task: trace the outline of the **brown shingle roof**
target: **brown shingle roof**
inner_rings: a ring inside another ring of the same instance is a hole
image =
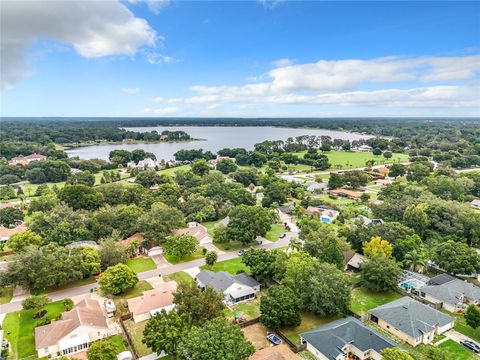
[[[144,237],[141,234],[137,232],[128,238],[121,241],[121,242],[123,245],[128,246],[135,240],[137,241],[138,245],[142,245],[140,244],[144,241]]]
[[[159,285],[153,290],[144,291],[142,296],[130,299],[127,301],[130,312],[134,315],[141,314],[153,310],[165,307],[173,304],[174,293],[177,287],[177,283],[174,281],[170,281]]]
[[[196,226],[196,227],[177,229],[173,231],[173,236],[183,235],[185,234],[190,235],[194,237],[199,241],[203,240],[204,238],[209,236],[207,231],[202,227],[204,226]]]
[[[55,344],[81,325],[99,328],[109,328],[105,319],[104,314],[98,301],[91,299],[83,299],[71,310],[63,314],[62,320],[55,321],[50,324],[35,328],[35,345],[36,349],[44,348]]]
[[[249,360],[297,360],[300,358],[294,354],[286,344],[281,344],[277,346],[269,347],[265,348],[256,352],[251,356],[250,356]]]

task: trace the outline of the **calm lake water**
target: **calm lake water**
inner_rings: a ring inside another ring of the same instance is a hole
[[[141,149],[155,154],[158,160],[173,160],[176,152],[182,149],[199,149],[208,150],[215,152],[223,148],[231,148],[235,147],[242,148],[249,150],[253,149],[254,144],[267,140],[285,140],[289,137],[294,137],[304,135],[329,136],[333,139],[337,138],[351,141],[356,140],[369,138],[373,136],[345,132],[320,129],[289,128],[269,127],[213,127],[189,126],[167,127],[160,126],[158,127],[137,127],[125,128],[131,131],[142,132],[157,130],[160,133],[165,130],[181,130],[190,134],[192,138],[205,139],[204,141],[179,142],[175,143],[114,144],[97,145],[74,148],[66,151],[70,157],[77,156],[84,159],[98,158],[108,160],[110,151],[119,149],[123,149],[131,151],[135,149]]]

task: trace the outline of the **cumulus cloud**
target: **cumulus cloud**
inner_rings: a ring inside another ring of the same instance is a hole
[[[180,111],[178,108],[174,107],[166,107],[164,108],[160,108],[154,109],[148,108],[144,108],[144,113],[156,114],[161,115],[171,115],[176,114]]]
[[[100,1],[65,0],[59,1],[33,0],[23,0],[21,1],[1,1],[1,42],[0,46],[1,58],[1,71],[2,75],[1,84],[2,88],[9,88],[30,74],[30,65],[27,61],[26,52],[29,46],[39,39],[49,39],[67,44],[71,44],[77,53],[86,58],[94,58],[120,54],[130,56],[135,54],[140,47],[147,46],[154,47],[158,38],[154,29],[145,20],[137,17],[123,4],[118,0]]]
[[[122,91],[123,92],[127,94],[135,94],[139,93],[141,89],[137,87],[134,88],[130,87],[125,87],[121,89]]]
[[[233,85],[208,86],[199,84],[188,88],[194,95],[183,99],[183,103],[193,106],[207,105],[215,107],[220,104],[293,105],[330,105],[346,107],[355,106],[367,107],[438,108],[480,108],[480,81],[475,79],[480,71],[480,55],[471,55],[461,57],[429,57],[407,58],[387,57],[368,60],[323,60],[309,64],[288,65],[273,68],[268,74],[269,78],[262,82]],[[167,104],[170,99],[162,99]]]

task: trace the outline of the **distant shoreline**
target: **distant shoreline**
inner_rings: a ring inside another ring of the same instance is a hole
[[[173,143],[179,143],[199,141],[206,141],[206,139],[194,138],[183,140],[160,140],[156,141],[134,140],[129,139],[121,141],[97,141],[87,142],[72,144],[55,144],[65,150],[75,149],[75,148],[92,146],[109,145],[135,144],[150,144]]]

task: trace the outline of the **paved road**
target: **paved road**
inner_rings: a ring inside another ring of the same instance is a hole
[[[143,280],[161,275],[166,275],[191,268],[201,266],[205,264],[204,258],[192,261],[164,267],[140,273],[138,275],[139,280]],[[50,293],[48,296],[52,301],[60,300],[87,293],[92,289],[98,289],[98,283],[93,283],[73,288]],[[276,242],[255,246],[255,248],[275,249],[288,246],[292,237],[296,237],[298,234],[294,232],[290,232],[282,239],[280,239]],[[0,314],[7,313],[19,310],[22,308],[21,301],[17,301],[6,304],[0,305]],[[230,260],[239,256],[237,250],[219,255],[218,257],[218,261]]]

